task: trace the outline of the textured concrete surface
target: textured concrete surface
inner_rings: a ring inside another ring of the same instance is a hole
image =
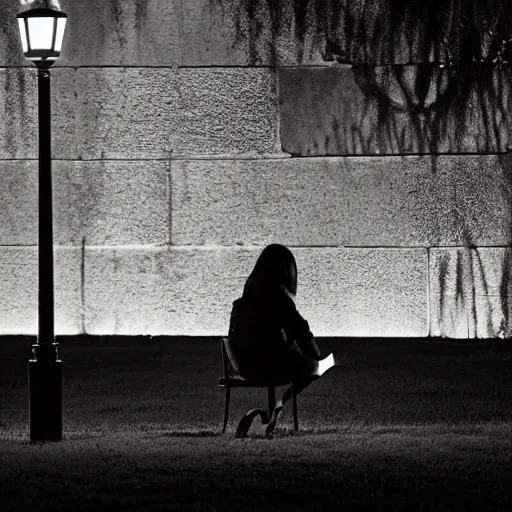
[[[169,190],[167,162],[163,161],[135,161],[104,162],[54,161],[55,240],[57,244],[80,245],[84,237],[88,245],[162,244],[168,241],[169,211],[172,207],[172,243],[179,245],[262,245],[273,242],[303,246],[335,245],[370,246],[506,245],[512,242],[511,197],[512,191],[510,157],[484,156],[446,156],[435,159],[435,171],[430,157],[356,158],[326,158],[232,161],[175,161],[172,166],[172,191]],[[0,167],[3,185],[0,189],[0,243],[4,245],[32,245],[37,241],[37,161],[2,161]]]
[[[405,247],[447,245],[505,245],[512,242],[511,206],[512,202],[511,166],[508,157],[484,156],[320,158],[242,161],[184,161],[172,163],[172,240],[174,244],[262,245],[274,242],[299,246],[400,246]]]
[[[37,197],[37,161],[14,161],[0,161],[0,247],[6,245],[31,245],[37,243],[37,214],[38,210]]]
[[[89,0],[85,1],[59,0],[63,10],[68,15],[68,19],[61,57],[56,66],[113,65],[135,64],[140,65],[175,65],[181,63],[182,31],[179,24],[180,13],[178,0]],[[20,0],[3,0],[0,4],[0,65],[32,65],[23,56],[16,15],[20,10]]]
[[[462,248],[430,249],[431,335],[461,338],[481,338],[510,336],[512,332],[512,286],[511,253],[510,248],[480,248],[476,249]]]
[[[68,23],[58,66],[121,66],[125,65],[142,66],[235,66],[253,64],[268,64],[275,62],[286,64],[321,62],[319,51],[324,43],[314,44],[310,36],[306,38],[305,44],[298,46],[293,33],[293,12],[286,15],[290,20],[283,35],[274,40],[271,36],[268,23],[270,19],[266,2],[259,2],[257,8],[258,23],[264,25],[258,36],[250,28],[247,16],[241,10],[240,33],[236,30],[236,12],[228,8],[224,18],[220,9],[214,9],[215,0],[90,0],[84,1],[60,0],[61,6],[68,16]],[[19,0],[1,0],[0,5],[0,65],[31,65],[23,57],[16,17],[20,4]]]
[[[169,238],[169,199],[168,164],[163,161],[129,161],[115,162],[53,161],[54,238],[56,244],[80,246],[83,242],[89,245],[152,244],[165,244]],[[0,161],[0,174],[2,185],[0,189],[0,245],[37,245],[37,178],[38,166],[37,161]]]
[[[226,318],[230,310],[230,302],[240,293],[244,280],[251,268],[253,255],[250,251],[200,250],[171,250],[151,249],[115,250],[86,250],[85,274],[86,330],[92,334],[178,334],[204,334],[223,333],[226,329]]]
[[[477,86],[464,103],[449,111],[454,105],[435,102],[442,97],[444,84],[442,70],[432,76],[426,98],[419,97],[418,91],[425,90],[421,66],[391,66],[376,68],[327,67],[279,69],[280,105],[280,132],[283,150],[294,155],[306,156],[323,155],[437,153],[469,153],[505,151],[509,142],[507,115],[511,108],[507,74],[495,72],[494,87],[486,94]],[[459,117],[463,111],[465,119]]]
[[[30,62],[24,59],[19,31],[16,15],[20,10],[20,0],[2,0],[0,3],[0,66],[18,66],[22,65],[31,66]]]
[[[363,116],[365,99],[354,78],[352,69],[348,66],[330,68],[296,68],[279,70],[280,134],[283,150],[292,154],[301,156],[338,155],[376,153],[375,134],[375,119],[370,115]]]
[[[344,192],[348,179],[343,163],[329,160],[300,160],[281,159],[275,160],[227,161],[184,161],[174,163],[172,169],[172,240],[174,244],[264,245],[275,242],[291,245],[338,245],[347,242],[348,199]]]
[[[237,41],[237,37],[234,18],[223,17],[221,10],[214,7],[215,0],[193,0],[179,3],[180,14],[181,32],[181,64],[187,66],[243,66],[249,64],[249,46],[246,41]]]
[[[37,248],[24,248],[2,247],[0,251],[0,273],[2,296],[0,303],[2,321],[0,327],[2,334],[35,334],[37,330]]]
[[[406,157],[410,153],[492,153],[505,150],[509,141],[507,113],[511,111],[508,75],[493,74],[486,93],[470,93],[462,106],[433,104],[447,82],[438,68],[425,90],[420,66],[370,67],[323,66],[273,69],[252,66],[322,64],[323,40],[306,33],[303,45],[297,44],[293,13],[287,13],[290,23],[281,38],[272,41],[267,0],[251,2],[260,29],[250,24],[243,9],[225,17],[211,10],[211,0],[93,0],[86,2],[60,1],[70,18],[61,59],[52,70],[52,126],[54,169],[55,243],[71,247],[56,250],[57,321],[58,333],[139,334],[225,334],[231,306],[263,245],[276,241],[293,247],[299,263],[299,307],[317,335],[421,336],[431,334],[467,337],[509,334],[509,250],[502,247],[512,244],[512,156],[481,154]],[[19,0],[0,1],[0,225],[1,333],[36,332],[37,132],[37,71],[22,57],[15,17]],[[398,48],[394,62],[415,61],[415,48],[406,55]],[[461,246],[480,247],[471,253]],[[359,54],[369,48],[349,48]],[[283,158],[291,154],[310,158]]]
[[[131,161],[111,162],[59,161],[54,163],[55,233],[55,242],[59,244],[81,245],[83,240],[87,245],[158,244],[162,245],[168,242],[169,230],[169,200],[168,163],[164,161]]]
[[[450,210],[450,218],[452,229],[452,235],[445,245],[478,246],[503,246],[512,244],[512,154],[505,155],[479,155],[451,157],[446,157],[446,161],[453,163],[446,168],[455,193]],[[434,190],[433,198],[438,201],[439,195]]]
[[[85,266],[86,330],[94,334],[225,334],[228,328],[231,303],[241,294],[244,283],[262,248],[230,250],[207,248],[203,249],[143,250],[87,250]],[[315,249],[295,249],[299,270],[298,306],[317,335],[344,335],[423,336],[427,334],[427,303],[426,299],[427,267],[426,250],[352,250],[319,248]]]
[[[37,247],[0,247],[0,279],[2,294],[0,302],[0,334],[37,334]],[[54,263],[55,303],[55,316],[56,334],[75,334],[83,332],[81,296],[81,255],[79,249],[62,249],[55,250]]]
[[[298,283],[297,306],[310,323],[311,330],[318,335],[331,336],[339,335],[346,336],[426,336],[428,332],[427,309],[427,255],[425,249],[350,249],[326,248],[322,249],[297,249],[293,251],[296,257],[298,269]]]
[[[0,69],[0,114],[2,121],[0,125],[0,158],[36,158],[38,149],[37,98],[37,72],[33,69],[8,69]]]
[[[275,76],[269,69],[148,69],[140,68],[100,69],[84,68],[77,71],[78,97],[77,136],[79,140],[79,154],[81,158],[146,158],[188,155],[245,154],[280,153],[277,130],[278,117]]]
[[[460,245],[506,245],[512,242],[512,228],[511,207],[512,203],[511,168],[509,158],[495,155],[466,155],[450,156],[359,158],[350,159],[353,180],[349,203],[349,210],[352,221],[349,235],[350,245],[358,246],[373,245],[425,246]]]
[[[272,5],[280,7],[281,34],[272,33],[271,27],[272,21],[267,0],[259,0],[241,7],[230,0],[194,0],[183,2],[183,65],[219,65],[223,66],[242,65],[279,65],[314,64],[323,63],[322,54],[325,43],[324,38],[314,39],[312,28],[308,29],[303,42],[299,42],[295,34],[296,27],[294,10],[290,2],[276,2]],[[247,13],[247,7],[255,12],[252,22]]]
[[[389,11],[378,2],[340,2],[329,3],[340,6],[344,15],[340,17],[331,12],[330,18],[340,22],[335,46],[327,44],[325,23],[315,24],[315,4],[327,10],[330,6],[324,2],[307,2],[307,26],[299,29],[292,2],[270,2],[266,0],[239,1],[227,0],[60,0],[61,6],[68,15],[68,25],[63,47],[61,64],[73,66],[116,66],[128,64],[139,66],[191,66],[212,65],[225,66],[271,64],[287,65],[323,63],[323,57],[330,62],[338,58],[345,62],[372,64],[389,64],[434,61],[434,50],[427,53],[416,37],[409,37],[412,32],[422,32],[421,19],[414,12],[409,15],[410,29],[407,34],[403,28],[398,34],[392,23],[386,28]],[[0,4],[0,65],[28,65],[23,60],[15,16],[19,10],[20,0],[3,0]],[[278,19],[282,29],[282,34],[273,34],[270,28],[274,21],[269,12],[269,4],[279,11]],[[355,25],[360,25],[366,37],[351,38],[346,36]],[[302,33],[302,41],[296,33]],[[226,15],[220,16],[223,9]]]
[[[241,7],[231,0],[60,0],[61,7],[68,15],[68,24],[59,65],[78,66],[120,66],[128,64],[138,66],[211,66],[267,65],[276,63],[280,65],[311,64],[322,63],[326,48],[325,27],[314,27],[311,8],[315,3],[309,2],[308,23],[301,42],[296,35],[297,25],[295,13],[289,2],[271,2],[264,0],[247,2]],[[376,15],[374,1],[373,5],[365,4],[366,29],[369,36],[367,41],[343,39],[339,48],[326,57],[330,62],[339,56],[354,62],[394,63],[421,62],[425,57],[413,43],[400,41],[403,47],[391,46],[391,37],[385,33],[376,34],[373,25]],[[0,65],[29,65],[23,58],[15,16],[19,10],[20,0],[1,0],[0,5]],[[273,34],[270,28],[272,21],[269,10],[269,3],[278,8],[282,34]],[[356,1],[343,7],[355,10],[349,14],[362,21],[361,9]],[[253,11],[252,21],[248,11]]]
[[[0,116],[2,120],[0,124],[0,158],[8,159],[37,158],[38,154],[38,122],[37,115],[38,109],[37,70],[30,68],[6,68],[0,70]],[[74,90],[75,71],[71,69],[52,69],[51,87],[52,101],[52,152],[54,158],[76,158],[75,122],[75,110],[76,104]]]
[[[182,58],[183,32],[180,0],[89,0],[85,2],[78,2],[71,0],[63,0],[61,4],[68,14],[69,21],[61,64],[76,66],[120,66],[124,65],[145,66],[171,66],[181,64]]]

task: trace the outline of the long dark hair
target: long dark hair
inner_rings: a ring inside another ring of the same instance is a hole
[[[297,291],[297,268],[295,259],[291,251],[283,245],[277,244],[271,244],[262,251],[255,265],[244,286],[244,295],[256,293],[265,290],[273,290],[284,287],[290,294],[295,295]]]

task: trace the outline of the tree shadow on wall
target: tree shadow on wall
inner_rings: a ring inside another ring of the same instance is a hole
[[[357,66],[352,68],[354,79],[363,95],[364,101],[355,124],[356,128],[374,126],[358,131],[367,153],[392,154],[487,153],[506,151],[508,142],[508,122],[507,113],[512,106],[507,88],[510,73],[507,66],[484,63],[479,63],[469,67],[463,64],[447,66],[429,63],[423,63],[415,66],[394,65],[385,67]],[[356,148],[347,148],[349,153]]]
[[[438,330],[433,334],[451,337],[476,338],[512,338],[512,249],[510,245],[512,238],[512,227],[509,221],[505,235],[507,239],[506,247],[476,247],[472,231],[462,217],[457,223],[460,228],[461,247],[453,250],[443,250],[432,267],[432,279],[437,279],[438,294],[432,307],[438,319]],[[502,184],[501,191],[509,208],[512,203],[512,153],[499,156],[499,165],[502,172]]]
[[[235,31],[235,45],[247,45],[251,65],[266,63],[277,65],[293,51],[295,60],[298,64],[311,60],[318,53],[324,61],[335,61],[353,64],[382,65],[403,63],[434,62],[447,64],[457,62],[490,62],[507,61],[512,53],[512,15],[508,0],[480,0],[469,2],[455,0],[209,0],[209,11],[214,19],[220,17],[233,24]]]
[[[310,140],[308,154],[434,154],[444,152],[502,152],[506,150],[508,129],[507,114],[512,105],[507,85],[511,74],[506,65],[512,57],[512,10],[508,8],[508,0],[481,0],[477,2],[397,0],[209,0],[211,12],[230,21],[236,27],[234,44],[247,46],[249,63],[270,65],[333,62],[351,64],[355,82],[360,90],[361,104],[352,118],[345,108],[332,119],[332,111],[327,103],[321,107],[331,115],[332,122],[321,127],[327,141]]]
[[[499,276],[495,286],[488,277],[482,256],[482,251],[477,248],[466,247],[456,250],[454,254],[445,252],[439,257],[438,267],[439,271],[437,275],[439,292],[438,303],[433,306],[437,309],[439,322],[437,335],[459,338],[500,338],[511,337],[512,333],[510,322],[510,310],[512,305],[511,292],[511,275],[510,266],[512,262],[512,256],[510,248],[503,248],[496,254],[491,262],[497,267]]]

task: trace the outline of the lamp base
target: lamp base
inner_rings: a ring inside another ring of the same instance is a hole
[[[33,344],[35,359],[29,360],[28,370],[29,376],[29,416],[30,438],[31,442],[46,441],[60,441],[62,437],[62,366],[56,350],[57,343]]]

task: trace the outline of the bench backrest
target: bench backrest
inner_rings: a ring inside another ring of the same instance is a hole
[[[239,369],[237,365],[229,343],[229,337],[221,337],[221,343],[222,357],[223,365],[224,377],[230,377],[235,375],[239,375]]]

